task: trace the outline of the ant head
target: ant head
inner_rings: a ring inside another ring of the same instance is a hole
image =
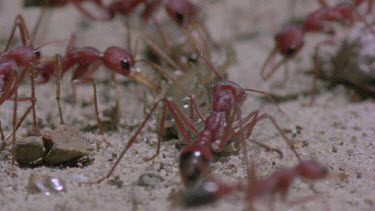
[[[318,162],[314,160],[309,160],[305,161],[301,161],[299,165],[297,167],[297,171],[298,171],[300,176],[307,179],[315,180],[324,178],[328,173],[328,169]]]
[[[121,48],[113,46],[113,47],[108,48],[105,52],[103,58],[103,64],[111,70],[116,72],[120,74],[126,75],[130,73],[130,69],[134,66],[134,59],[132,55],[127,51]]]
[[[24,46],[18,46],[6,52],[6,56],[11,59],[15,60],[16,64],[20,66],[25,66],[35,62],[37,62],[40,57],[40,54],[34,52],[34,51],[32,48]]]
[[[225,90],[229,90],[233,96],[236,103],[242,104],[245,100],[246,100],[247,96],[246,92],[236,83],[232,81],[219,81],[212,89],[212,96],[216,96],[217,95],[219,91]]]
[[[277,49],[279,49],[280,53],[285,56],[287,57],[291,57],[298,53],[301,48],[303,47],[304,43],[304,34],[302,28],[294,25],[293,25],[284,29],[280,32],[276,34],[275,38]]]
[[[188,23],[196,13],[197,8],[193,5],[187,0],[169,0],[166,5],[166,10],[169,15],[178,25],[182,26]]]

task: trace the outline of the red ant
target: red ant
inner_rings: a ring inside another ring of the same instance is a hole
[[[38,131],[36,120],[35,102],[36,102],[34,86],[34,71],[35,65],[39,62],[40,58],[39,48],[34,49],[32,43],[32,38],[30,38],[29,33],[24,20],[20,14],[15,19],[11,34],[4,50],[0,55],[0,106],[7,100],[14,100],[13,119],[13,132],[5,138],[1,129],[2,143],[0,150],[4,149],[7,139],[11,136],[13,137],[12,142],[13,142],[12,151],[12,176],[17,176],[14,172],[15,159],[14,159],[16,131],[30,111],[32,110],[33,116],[33,126]],[[31,82],[31,97],[18,97],[18,88],[20,84],[24,79],[25,75],[29,75]],[[22,116],[19,122],[17,124],[17,101],[31,101],[32,104]],[[17,28],[19,29],[22,46],[18,46],[11,49],[9,47]],[[23,67],[22,71],[19,70]]]
[[[270,96],[261,91],[250,89],[244,89],[234,82],[222,80],[221,76],[217,72],[204,56],[202,58],[219,79],[220,81],[212,87],[212,109],[208,117],[204,116],[193,96],[186,91],[177,81],[156,64],[149,63],[156,69],[163,73],[167,78],[178,86],[190,99],[190,117],[186,116],[181,109],[176,106],[178,105],[168,98],[162,98],[156,102],[138,128],[133,134],[118,158],[106,176],[94,182],[88,182],[88,184],[99,183],[110,177],[113,172],[127,151],[134,143],[138,135],[157,108],[160,103],[164,103],[158,134],[158,141],[156,153],[152,156],[143,160],[148,161],[153,159],[159,154],[165,119],[165,115],[167,110],[171,113],[178,129],[182,135],[189,143],[181,150],[179,163],[182,179],[185,185],[189,186],[197,182],[202,174],[202,170],[206,170],[209,164],[213,159],[215,153],[220,152],[232,140],[238,137],[249,136],[255,124],[264,119],[270,119],[273,124],[298,159],[300,160],[300,156],[296,151],[291,142],[285,135],[272,116],[265,113],[261,114],[259,110],[255,110],[241,119],[241,106],[247,98],[246,92],[250,91],[259,93]],[[204,123],[204,127],[200,132],[193,123],[194,110]],[[194,142],[188,135],[187,128],[200,135]],[[266,146],[266,148],[279,152],[282,157],[283,154],[279,151]],[[258,143],[262,146],[266,145]]]
[[[201,180],[198,184],[184,191],[180,200],[180,204],[185,207],[200,206],[206,204],[212,203],[224,196],[232,193],[235,191],[245,192],[245,200],[248,206],[248,210],[254,210],[253,204],[255,199],[266,196],[269,196],[272,201],[271,207],[273,208],[275,200],[276,194],[280,194],[281,200],[287,204],[293,205],[307,201],[319,197],[314,195],[306,196],[296,200],[291,201],[287,201],[287,195],[292,182],[298,177],[310,180],[320,180],[326,178],[328,174],[328,169],[315,160],[305,160],[300,162],[294,168],[283,168],[276,171],[270,175],[262,179],[256,178],[254,162],[251,162],[251,166],[249,170],[247,166],[248,183],[247,186],[240,183],[235,185],[227,185],[222,183],[210,176]]]
[[[292,25],[288,26],[275,35],[275,41],[276,45],[267,58],[262,67],[260,73],[263,79],[266,80],[272,76],[280,66],[295,56],[300,51],[304,44],[304,37],[306,32],[321,33],[332,35],[336,32],[326,23],[331,22],[336,22],[347,26],[351,26],[356,22],[360,21],[364,23],[371,32],[375,35],[375,32],[367,21],[358,12],[355,4],[343,3],[337,4],[336,6],[330,7],[327,2],[323,0],[318,0],[323,7],[309,14],[304,21],[302,26]],[[314,63],[314,78],[313,82],[311,104],[313,103],[316,91],[316,80],[318,76],[318,70],[317,63],[318,55],[318,50],[321,45],[331,42],[331,39],[329,39],[317,44],[315,48],[315,52],[313,57]],[[271,66],[268,73],[265,72],[268,66],[274,59],[278,52],[284,57],[273,66]],[[362,3],[361,1],[356,1],[357,4]],[[286,68],[285,72],[287,76],[288,71]]]
[[[45,62],[41,62],[37,67],[39,73],[36,79],[36,83],[46,83],[50,78],[50,74],[55,74],[57,79],[57,99],[59,107],[60,119],[61,124],[64,124],[59,99],[60,87],[59,85],[60,75],[73,68],[73,72],[72,81],[73,85],[79,85],[89,83],[93,83],[94,99],[94,106],[100,134],[104,134],[102,124],[99,115],[97,97],[96,84],[95,80],[91,77],[100,66],[103,65],[109,69],[112,73],[116,73],[132,79],[136,81],[144,84],[153,90],[157,92],[158,88],[154,83],[154,82],[140,72],[135,68],[135,64],[144,59],[135,60],[133,55],[128,51],[122,48],[114,46],[107,48],[103,53],[92,47],[73,48],[73,42],[75,38],[73,34],[67,47],[65,56],[56,55],[56,59],[50,59]]]

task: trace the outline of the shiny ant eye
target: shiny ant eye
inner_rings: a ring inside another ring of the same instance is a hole
[[[177,11],[176,14],[176,19],[179,24],[182,24],[184,21],[184,17],[182,13],[183,12]]]
[[[128,60],[127,59],[123,59],[121,62],[121,67],[122,65],[123,69],[128,70],[130,69],[130,64]]]
[[[293,47],[289,47],[291,48],[288,48],[286,53],[287,53],[288,56],[291,56],[295,54],[296,53],[296,49]]]
[[[37,57],[38,58],[42,57],[41,56],[41,54],[39,50],[35,50],[33,51]]]

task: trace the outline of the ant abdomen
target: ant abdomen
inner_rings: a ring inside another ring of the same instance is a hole
[[[209,163],[213,156],[211,151],[208,147],[204,147],[203,145],[196,144],[194,145],[188,145],[183,148],[179,160],[179,167],[181,171],[182,180],[186,186],[190,186],[194,184],[201,178],[202,174],[203,171],[207,170]]]

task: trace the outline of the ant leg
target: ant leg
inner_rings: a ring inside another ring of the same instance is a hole
[[[120,106],[119,91],[117,86],[116,75],[114,72],[111,72],[111,87],[113,91],[114,89],[115,101],[115,107],[120,117],[123,117],[124,116],[122,112],[121,111]]]
[[[6,44],[6,46],[4,52],[5,52],[8,50],[15,33],[16,29],[18,28],[20,32],[20,39],[21,37],[22,44],[26,46],[28,41],[30,41],[29,33],[26,26],[25,22],[22,16],[21,15],[17,15],[16,19],[15,19],[11,34]]]
[[[124,25],[125,23],[126,33],[126,45],[129,52],[132,52],[131,45],[131,31],[130,16],[126,16],[125,18]]]
[[[202,54],[203,51],[199,48],[197,43],[195,42],[197,42],[187,27],[182,26],[182,29],[188,41],[189,41],[193,48],[196,52],[196,53],[201,54]]]
[[[289,59],[289,57],[284,57],[274,66],[273,66],[269,73],[262,79],[267,80],[279,69],[279,68],[282,64],[286,63]]]
[[[285,134],[277,123],[273,117],[268,114],[263,114],[259,116],[256,121],[257,122],[261,121],[261,120],[266,118],[270,119],[273,124],[279,133],[290,148],[291,150],[295,155],[300,162],[302,160],[300,156],[296,150],[291,140],[287,138]]]
[[[24,113],[18,122],[16,126],[16,130],[18,130],[18,129],[24,120],[31,110],[32,108],[32,106],[30,106]],[[6,136],[3,140],[2,144],[0,148],[0,151],[4,149],[6,145],[7,140],[14,134],[14,131],[11,132],[11,133]]]
[[[261,68],[260,75],[261,76],[263,80],[267,80],[265,74],[267,65],[271,63],[271,60],[275,60],[274,59],[278,50],[277,47],[274,47],[272,51],[270,52]]]
[[[2,142],[3,142],[5,138],[2,128],[1,121],[0,122],[0,135]]]
[[[32,66],[30,74],[31,88],[31,100],[32,106],[33,122],[33,127],[37,130],[36,115],[35,105],[36,101],[35,94],[35,86],[34,73],[34,69]]]
[[[145,160],[146,162],[154,159],[159,153],[160,152],[161,138],[163,134],[165,120],[166,110],[167,106],[165,104],[163,107],[162,116],[161,114],[159,129],[158,134],[158,138],[157,149],[156,153],[152,156],[148,158],[144,158],[144,162]]]
[[[55,78],[56,78],[56,98],[58,106],[59,113],[60,119],[60,124],[64,124],[63,116],[61,107],[60,98],[61,94],[60,93],[60,88],[61,70],[61,56],[60,54],[56,54],[56,61],[55,65],[57,66],[56,68],[57,70]]]
[[[42,21],[44,19],[47,9],[48,4],[49,6],[50,1],[48,0],[46,1],[45,1],[43,5],[40,13],[35,24],[31,34],[31,40],[33,41],[36,36],[36,34],[37,34]]]
[[[145,59],[140,59],[135,62],[140,61],[148,64],[162,73],[163,75],[174,83],[175,83],[178,88],[182,91],[183,91],[185,95],[189,97],[190,101],[190,105],[194,105],[190,107],[190,118],[192,119],[193,114],[192,113],[192,107],[194,107],[199,117],[203,120],[207,119],[203,116],[203,114],[199,108],[199,107],[194,97],[179,83],[169,74],[163,69],[159,66],[154,63],[149,61]],[[218,74],[215,70],[213,71]],[[220,75],[217,76],[220,77]]]
[[[85,78],[81,79],[75,79],[73,80],[73,84],[77,85],[81,85],[87,83],[92,83],[93,85],[94,103],[94,107],[97,120],[99,129],[101,135],[104,135],[104,133],[101,120],[99,116],[98,105],[97,94],[96,87],[96,83],[94,79],[92,78]],[[110,143],[105,142],[108,144]]]
[[[173,61],[169,56],[154,43],[149,39],[143,36],[142,35],[142,40],[144,40],[148,46],[164,59],[170,66],[177,70],[183,70],[186,69],[181,67]]]
[[[86,9],[81,5],[79,0],[72,0],[69,2],[72,2],[77,9],[86,17],[91,20],[94,20],[107,21],[111,19],[113,19],[112,18],[105,9],[103,3],[101,1],[95,0],[94,2],[99,8],[104,9],[105,12],[107,12],[106,17],[96,17],[93,15]]]
[[[12,177],[16,177],[18,175],[15,172],[15,148],[16,136],[16,132],[17,114],[17,104],[18,86],[18,75],[16,78],[16,83],[15,85],[16,87],[14,95],[14,102],[13,119],[13,130],[12,147],[12,168],[11,173],[12,171]]]
[[[163,42],[168,50],[172,55],[176,55],[177,56],[177,60],[180,66],[184,68],[179,68],[180,70],[187,71],[187,65],[182,62],[180,57],[178,51],[175,50],[175,48],[173,48],[171,44],[167,38],[167,37],[164,31],[157,20],[154,18],[152,18],[153,21],[157,30],[158,31]]]
[[[290,62],[286,61],[284,67],[284,73],[283,84],[285,85],[288,79],[289,73],[289,63]]]
[[[274,148],[271,147],[267,145],[257,141],[253,139],[249,139],[250,141],[251,142],[256,144],[268,151],[272,151],[278,153],[281,160],[284,157],[282,151],[278,149]]]
[[[137,129],[134,134],[133,134],[118,158],[115,163],[107,174],[107,175],[100,179],[94,182],[83,182],[86,184],[98,184],[102,182],[104,180],[110,177],[113,172],[123,157],[127,151],[132,145],[135,142],[136,138],[145,125],[146,123],[150,118],[153,113],[156,109],[160,102],[161,102],[166,99],[163,98],[163,99],[158,100],[151,109],[150,111],[139,127]]]

